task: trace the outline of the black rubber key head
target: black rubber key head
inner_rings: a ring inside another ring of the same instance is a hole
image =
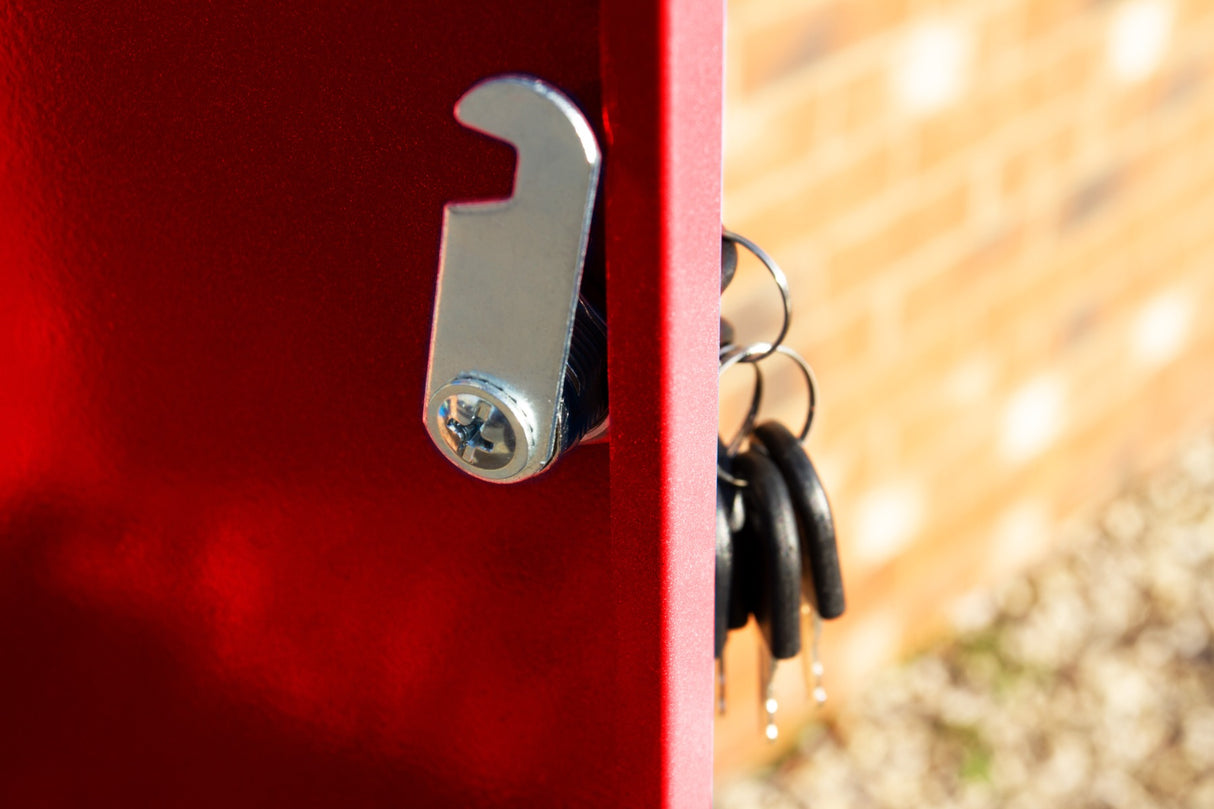
[[[723,504],[728,526],[731,532],[732,560],[731,579],[727,615],[727,630],[743,628],[749,621],[753,599],[754,575],[750,572],[754,569],[752,543],[742,534],[732,532],[735,508],[741,509],[740,496],[737,488],[718,478],[718,514]],[[718,439],[718,465],[728,473],[732,474],[733,457],[729,456],[723,441]]]
[[[727,346],[733,345],[735,338],[735,333],[731,324],[723,318],[720,318],[720,329],[719,346],[723,348]]]
[[[736,243],[723,237],[722,242],[721,281],[720,291],[723,293],[733,279],[736,272],[738,261],[738,256]]]
[[[728,617],[728,630],[740,629],[746,626],[753,611],[758,581],[755,544],[750,536],[743,530],[732,533],[733,558]],[[718,484],[720,490],[724,495],[731,521],[734,497],[740,502],[741,496],[734,487],[724,484]]]
[[[832,619],[840,616],[845,612],[846,603],[832,512],[826,493],[813,465],[798,439],[783,425],[777,422],[767,422],[753,429],[752,439],[778,467],[789,490],[798,528],[803,566],[803,585],[807,593],[812,593],[814,605],[822,619]]]
[[[729,525],[727,498],[719,483],[717,489],[716,538],[715,603],[714,658],[720,658],[724,649],[729,628],[730,593],[733,582],[733,541]]]
[[[800,653],[801,562],[796,524],[788,489],[777,467],[767,458],[752,448],[734,459],[733,474],[748,483],[741,490],[746,517],[738,538],[752,543],[755,563],[753,613],[774,659],[786,659]]]

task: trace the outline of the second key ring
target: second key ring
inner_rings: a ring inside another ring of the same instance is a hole
[[[762,355],[754,357],[747,361],[758,361],[771,355],[781,346],[789,330],[792,316],[791,295],[786,275],[772,257],[754,242],[727,229],[723,229],[722,237],[725,242],[742,245],[762,262],[774,280],[780,292],[783,310],[783,319],[781,328],[773,343],[755,343],[767,347]]]
[[[729,347],[723,350],[720,357],[719,376],[723,375],[728,369],[740,362],[754,364],[774,353],[779,353],[792,359],[800,369],[807,385],[808,395],[808,403],[805,420],[797,439],[803,442],[808,435],[813,422],[817,399],[817,382],[812,368],[802,356],[790,347],[777,344],[756,343],[747,346]],[[756,420],[762,391],[761,377],[756,376],[757,382],[745,423],[729,445],[734,452]],[[739,481],[722,468],[718,461],[718,477],[735,485],[739,485]],[[755,367],[756,375],[759,369]]]

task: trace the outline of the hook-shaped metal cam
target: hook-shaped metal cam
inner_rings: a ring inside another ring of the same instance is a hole
[[[477,478],[500,483],[523,481],[548,467],[560,448],[560,406],[600,168],[600,153],[591,127],[574,104],[552,86],[530,76],[508,75],[484,80],[473,87],[456,103],[456,118],[466,126],[513,145],[518,154],[513,195],[505,200],[451,203],[445,207],[439,272],[426,385],[425,423],[432,440],[450,461]]]

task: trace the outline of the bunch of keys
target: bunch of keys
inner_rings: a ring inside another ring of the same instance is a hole
[[[723,653],[729,631],[745,626],[753,615],[761,631],[760,684],[765,736],[773,742],[778,736],[773,685],[777,662],[798,656],[806,644],[810,653],[802,656],[806,687],[818,704],[825,702],[824,671],[818,652],[823,621],[841,617],[846,606],[831,507],[821,481],[803,445],[811,429],[818,389],[811,366],[783,341],[791,323],[791,298],[785,274],[761,248],[739,235],[724,230],[722,245],[722,293],[732,279],[737,265],[737,244],[747,248],[766,266],[780,290],[784,313],[782,328],[773,342],[736,345],[731,325],[721,320],[720,375],[739,363],[750,364],[756,376],[750,407],[742,427],[729,442],[718,440],[715,647],[719,712],[725,711],[725,675]],[[759,363],[778,354],[792,360],[803,375],[808,391],[808,409],[799,434],[777,421],[757,422],[764,383]]]

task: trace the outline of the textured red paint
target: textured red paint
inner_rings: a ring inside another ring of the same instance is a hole
[[[0,179],[0,749],[0,806],[706,806],[709,800],[711,447],[715,234],[719,212],[719,8],[693,13],[689,1],[605,3],[554,3],[306,4],[2,3]],[[507,488],[478,483],[448,467],[425,438],[419,418],[443,202],[508,193],[511,150],[461,129],[450,114],[455,99],[478,78],[507,71],[539,74],[596,111],[605,93],[613,122],[605,172],[614,429],[611,444],[579,449],[538,480]],[[655,389],[669,410],[676,377],[696,389],[673,417],[655,413]]]
[[[620,627],[651,626],[663,629],[662,645],[654,648],[643,635],[619,634],[621,679],[638,685],[621,689],[617,707],[624,716],[648,715],[659,705],[663,723],[659,736],[638,738],[645,759],[661,761],[659,794],[647,778],[629,782],[622,805],[704,806],[710,804],[711,717],[703,712],[704,701],[712,699],[712,582],[702,571],[712,570],[711,524],[714,511],[717,329],[712,326],[719,314],[722,7],[688,0],[660,3],[604,3],[604,105],[616,170],[607,175],[608,297],[610,312],[610,381],[613,399],[611,510],[614,566],[633,580],[633,586],[659,594],[657,598],[629,598],[625,589],[616,600]]]

